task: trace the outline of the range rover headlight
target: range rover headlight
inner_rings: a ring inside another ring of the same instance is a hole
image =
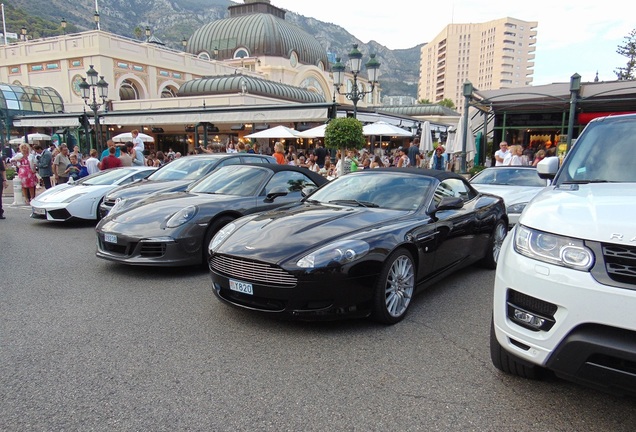
[[[518,226],[515,232],[514,241],[514,249],[520,254],[541,261],[552,264],[571,268],[576,270],[587,271],[593,266],[595,258],[593,252],[588,248],[584,244],[581,240],[549,233],[533,229],[523,226]]]
[[[297,266],[304,268],[314,268],[325,267],[329,265],[338,264],[340,265],[355,261],[365,256],[369,250],[369,244],[360,240],[346,240],[335,242],[327,245],[303,257],[297,262]]]

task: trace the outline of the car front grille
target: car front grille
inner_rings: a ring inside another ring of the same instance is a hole
[[[612,244],[602,244],[603,257],[605,262],[605,269],[609,278],[616,282],[632,285],[636,285],[636,247],[632,247]]]
[[[153,258],[160,257],[164,255],[166,251],[166,244],[162,242],[142,242],[140,249],[140,256],[148,258]]]
[[[223,275],[232,278],[247,282],[259,283],[287,288],[292,288],[296,286],[297,282],[296,277],[279,267],[269,264],[233,257],[222,255],[213,255],[210,260],[210,269]]]

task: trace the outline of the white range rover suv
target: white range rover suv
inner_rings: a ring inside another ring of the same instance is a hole
[[[517,224],[505,239],[499,258],[495,280],[493,318],[490,341],[491,358],[495,367],[505,372],[527,378],[539,378],[545,370],[553,371],[557,376],[614,393],[636,395],[636,115],[621,115],[596,119],[588,125],[565,158],[561,168],[557,157],[547,158],[538,165],[538,173],[544,178],[553,178],[552,184],[536,196],[526,207]]]

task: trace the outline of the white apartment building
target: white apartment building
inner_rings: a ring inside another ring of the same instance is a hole
[[[418,88],[418,100],[427,99],[435,103],[447,98],[453,101],[458,111],[462,112],[464,107],[463,84],[469,80],[477,90],[487,90],[522,87],[531,85],[533,80],[534,56],[538,23],[507,17],[483,23],[450,24],[431,41],[421,48],[420,77]]]

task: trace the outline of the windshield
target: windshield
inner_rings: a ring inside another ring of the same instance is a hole
[[[400,210],[413,210],[419,208],[425,199],[430,196],[431,189],[434,188],[434,179],[420,175],[406,175],[402,173],[379,172],[371,170],[369,173],[349,174],[338,178],[325,185],[309,197],[309,202],[318,202],[326,204],[349,205]]]
[[[636,160],[633,156],[636,138],[636,117],[628,117],[623,119],[611,118],[604,120],[591,122],[577,141],[566,158],[562,167],[555,179],[554,184],[570,183],[603,182],[636,182]]]
[[[255,196],[262,189],[264,180],[269,176],[270,171],[256,167],[252,167],[236,165],[232,165],[219,168],[193,185],[189,192],[197,193],[222,194],[244,196]]]
[[[108,170],[99,172],[86,177],[78,182],[79,184],[88,185],[111,185],[122,179],[131,175],[131,170],[115,168]]]
[[[546,180],[541,179],[538,175],[536,169],[508,168],[494,168],[484,170],[471,179],[470,183],[474,185],[501,185],[516,186],[539,187],[546,187]]]
[[[195,156],[179,158],[167,164],[147,178],[148,180],[159,181],[186,180],[197,180],[205,174],[210,171],[211,166],[217,163],[218,159],[202,158],[198,158]]]

